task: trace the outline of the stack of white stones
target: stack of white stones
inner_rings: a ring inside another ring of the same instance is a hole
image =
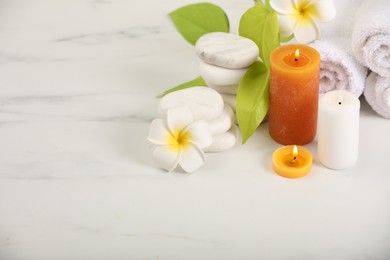
[[[219,32],[214,32],[203,36],[196,42],[196,52],[202,61],[200,65],[200,74],[206,82],[208,87],[193,87],[173,92],[163,97],[160,101],[158,107],[158,113],[160,118],[166,118],[168,109],[176,107],[188,107],[193,113],[195,120],[204,120],[208,122],[210,131],[213,137],[213,143],[204,149],[205,152],[220,152],[232,148],[237,142],[239,138],[239,130],[235,123],[236,96],[239,83],[251,64],[257,60],[259,52],[257,45],[252,41],[246,38],[236,35]]]
[[[204,152],[219,152],[227,150],[233,147],[236,143],[239,137],[239,131],[234,122],[234,111],[227,105],[225,105],[221,95],[216,91],[210,88],[198,86],[173,92],[162,97],[158,105],[158,114],[160,118],[166,118],[168,109],[178,107],[187,107],[192,111],[195,120],[204,120],[208,122],[210,132],[213,137],[213,142],[209,147],[203,148]]]
[[[257,60],[259,55],[259,50],[256,44],[251,40],[237,35],[220,32],[213,32],[203,36],[197,41],[195,46],[197,55],[201,59],[200,66],[200,74],[206,82],[207,86],[214,89],[220,93],[225,103],[232,107],[233,110],[236,111],[236,96],[240,80],[248,70],[249,66]]]

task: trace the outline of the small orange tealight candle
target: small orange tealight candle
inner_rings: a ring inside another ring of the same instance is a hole
[[[275,172],[281,176],[288,178],[297,178],[302,177],[306,175],[311,171],[312,165],[312,155],[309,150],[308,150],[303,147],[294,145],[295,146],[285,146],[278,149],[274,152],[272,157],[273,161],[273,168]]]

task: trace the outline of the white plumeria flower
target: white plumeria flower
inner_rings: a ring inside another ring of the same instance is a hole
[[[153,152],[153,156],[157,161],[161,167],[171,172],[180,164],[183,170],[187,172],[193,172],[202,166],[206,161],[204,153],[202,149],[212,144],[212,136],[209,130],[208,123],[202,120],[194,121],[193,114],[189,108],[185,107],[180,107],[178,108],[173,108],[168,110],[167,115],[167,120],[159,119],[155,119],[151,124],[148,139],[153,144],[158,145]]]
[[[320,31],[315,19],[316,19],[322,22],[327,22],[334,18],[336,14],[336,9],[333,0],[270,0],[270,3],[273,9],[277,12],[279,24],[280,33],[282,37],[288,37],[294,33],[297,42],[305,44],[320,38]]]

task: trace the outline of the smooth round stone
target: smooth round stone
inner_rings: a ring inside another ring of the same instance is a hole
[[[238,85],[240,81],[248,69],[249,68],[237,69],[229,69],[213,65],[200,61],[200,66],[199,68],[200,74],[204,80],[210,84],[215,85]]]
[[[222,112],[218,117],[208,122],[209,124],[209,129],[212,135],[218,135],[226,132],[231,128],[234,123],[235,119],[235,115],[231,107],[225,104],[224,110]]]
[[[214,65],[232,69],[241,69],[250,66],[256,60],[259,55],[259,50],[256,44],[252,40],[238,35],[221,32],[213,32],[204,35],[198,39],[195,46],[197,55],[205,62]]]
[[[209,146],[205,148],[204,147],[204,152],[220,152],[225,151],[233,147],[237,142],[239,138],[239,130],[237,126],[233,125],[231,129],[228,131],[219,135],[213,136],[213,143]]]
[[[216,91],[210,88],[206,87],[193,87],[181,90],[170,93],[161,98],[157,108],[159,117],[162,118],[166,118],[167,112],[168,109],[176,107],[187,107],[193,112],[195,120],[211,120],[217,118],[222,112],[224,108],[224,103],[222,98],[220,94]]]
[[[222,94],[233,94],[233,95],[237,94],[238,88],[239,87],[237,83],[237,85],[215,85],[207,83],[207,86],[211,88],[212,88],[218,92]]]
[[[220,94],[224,101],[224,103],[228,105],[232,108],[235,113],[236,111],[236,95],[222,94]]]

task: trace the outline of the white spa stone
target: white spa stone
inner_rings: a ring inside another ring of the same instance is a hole
[[[210,84],[206,82],[207,86],[214,89],[215,90],[222,94],[230,94],[234,95],[237,94],[238,89],[239,85],[238,84],[232,85],[216,85]]]
[[[219,94],[222,96],[224,103],[228,105],[232,108],[235,113],[236,111],[236,95],[224,94]]]
[[[231,107],[225,104],[224,110],[222,112],[218,117],[214,119],[209,121],[209,128],[212,135],[218,135],[226,132],[231,128],[234,123],[235,119],[235,115]]]
[[[238,85],[240,81],[248,69],[249,68],[237,69],[229,69],[213,65],[200,61],[200,66],[199,68],[200,74],[205,81],[210,84],[215,85]]]
[[[181,90],[170,93],[160,99],[157,110],[160,118],[166,118],[168,108],[181,107],[188,107],[193,112],[195,120],[211,120],[217,118],[222,112],[224,108],[224,103],[222,98],[220,94],[216,91],[210,88],[206,87],[193,87]]]
[[[226,68],[235,69],[241,69],[250,66],[257,58],[259,54],[259,50],[256,44],[252,40],[238,35],[221,32],[213,32],[204,35],[198,39],[195,46],[196,52],[200,59],[207,63]]]
[[[217,135],[213,136],[213,143],[209,146],[203,149],[205,153],[206,152],[220,152],[225,151],[233,147],[237,142],[239,138],[240,133],[238,127],[234,124],[231,129],[228,131],[224,133]]]

